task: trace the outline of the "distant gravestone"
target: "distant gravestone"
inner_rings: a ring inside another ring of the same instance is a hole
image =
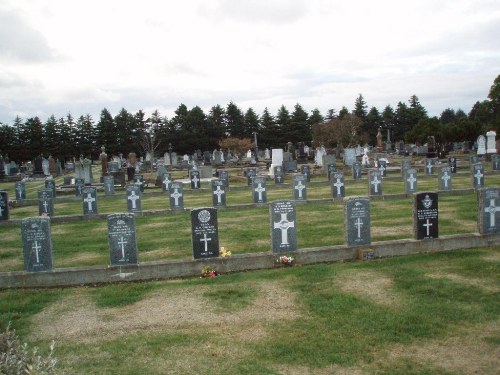
[[[45,180],[45,189],[49,189],[52,190],[54,199],[56,196],[56,185],[55,180],[54,180],[50,178],[50,179]]]
[[[0,191],[0,221],[4,221],[9,220],[9,207],[8,192],[6,191]]]
[[[453,174],[457,172],[457,161],[455,157],[450,157],[448,160],[448,164],[450,168],[451,173]]]
[[[272,252],[277,253],[297,250],[297,234],[296,211],[295,203],[292,201],[278,201],[270,204],[270,222],[271,236]]]
[[[283,184],[284,182],[284,174],[282,166],[275,166],[274,169],[274,180],[275,184]]]
[[[345,189],[344,174],[341,172],[334,172],[331,179],[331,184],[332,194],[333,198],[341,198],[345,197]]]
[[[382,195],[382,182],[381,175],[380,171],[376,170],[370,170],[369,173],[369,181],[368,179],[369,187],[369,195],[371,196]]]
[[[134,183],[138,186],[139,186],[141,194],[143,191],[144,193],[144,176],[140,174],[135,174],[133,178]]]
[[[200,208],[191,210],[192,247],[194,259],[202,259],[215,257],[219,257],[218,219],[217,221],[217,209],[213,208]]]
[[[307,199],[307,190],[306,177],[303,175],[295,175],[293,179],[293,196],[295,201],[306,201]]]
[[[477,139],[477,154],[478,156],[482,156],[486,154],[486,138],[482,135],[480,135]]]
[[[410,160],[406,159],[403,159],[401,162],[401,176],[404,178],[406,175],[406,170],[410,169],[411,167],[411,165]]]
[[[353,178],[355,181],[359,181],[361,179],[362,175],[362,167],[360,162],[356,161],[352,166],[352,174]]]
[[[387,175],[387,162],[384,160],[379,160],[378,163],[378,169],[382,178],[386,177]]]
[[[119,172],[119,164],[118,162],[110,161],[107,166],[108,168],[108,173],[115,173]]]
[[[23,248],[24,264],[26,272],[35,272],[48,271],[52,270],[52,243],[50,225],[50,218],[46,217],[36,217],[23,219],[21,225]]]
[[[24,181],[18,181],[20,182],[16,182],[15,187],[16,196],[16,200],[25,200],[26,198],[26,186]]]
[[[224,185],[224,182],[219,179],[215,180],[212,180],[211,184],[212,190],[212,198],[213,206],[216,207],[225,207],[226,205],[226,189]]]
[[[220,170],[219,173],[219,179],[224,182],[224,186],[226,189],[229,188],[229,174],[227,170]]]
[[[416,240],[438,238],[439,234],[438,225],[438,194],[434,192],[423,192],[414,194],[413,205],[414,227],[414,235]]]
[[[173,181],[172,178],[171,173],[167,172],[165,172],[162,177],[162,191],[165,193],[169,192],[170,186]]]
[[[417,191],[417,182],[418,184],[417,175],[417,170],[413,168],[410,168],[405,170],[405,192],[408,193],[413,193]]]
[[[85,180],[82,178],[76,178],[75,181],[75,196],[77,196],[78,197],[82,195],[82,190],[85,185]]]
[[[170,184],[169,191],[169,198],[170,208],[173,210],[182,210],[184,209],[183,194],[183,183],[181,182],[175,181]]]
[[[103,181],[104,191],[106,196],[110,196],[114,194],[115,188],[114,177],[112,176],[105,176],[103,177]]]
[[[452,176],[451,167],[447,166],[443,166],[445,167],[441,167],[439,174],[439,190],[452,190]]]
[[[306,178],[306,181],[310,183],[311,173],[309,165],[302,165],[301,170],[302,176],[303,174]]]
[[[212,178],[213,176],[213,170],[211,165],[204,165],[206,166],[202,166],[199,168],[200,172],[200,178]]]
[[[264,177],[255,177],[253,181],[252,187],[253,197],[253,202],[256,204],[263,204],[267,202],[266,180]]]
[[[472,168],[472,165],[478,163],[479,159],[478,160],[478,156],[474,155],[470,155],[469,158],[469,162]]]
[[[425,171],[426,175],[433,175],[434,163],[433,159],[425,159]]]
[[[68,186],[72,184],[72,177],[70,176],[64,176],[63,179],[63,184],[64,186]]]
[[[336,156],[332,154],[325,154],[327,155],[323,155],[322,160],[323,158],[323,172],[327,173],[329,165],[337,166],[336,165]]]
[[[479,233],[483,234],[496,233],[500,232],[500,188],[485,188],[479,189],[478,200],[478,217]]]
[[[135,216],[132,214],[122,213],[124,214],[112,214],[107,216],[108,232],[108,240],[111,265],[136,264],[138,263],[138,253],[135,223]]]
[[[333,173],[337,172],[337,168],[335,164],[329,164],[327,167],[327,172],[328,180],[330,181],[332,177]]]
[[[127,206],[128,212],[140,212],[141,210],[141,193],[140,186],[135,184],[128,184],[126,187],[126,192]]]
[[[297,171],[298,166],[297,161],[298,160],[292,160],[286,161],[287,160],[283,161],[283,168],[285,171],[286,172],[292,172]]]
[[[344,204],[345,239],[348,246],[356,246],[369,245],[371,241],[370,203],[370,199],[366,197],[350,197],[345,199]]]
[[[256,177],[257,172],[256,168],[247,168],[246,171],[247,182],[247,186],[251,186],[252,184],[253,178]]]
[[[476,189],[484,187],[484,167],[481,163],[477,163],[472,166],[472,176],[471,174],[473,188]]]
[[[52,190],[48,189],[38,190],[39,212],[39,216],[50,216],[50,217],[54,216],[54,199],[52,194],[53,194]]]
[[[492,154],[491,156],[492,170],[495,171],[499,171],[500,169],[500,155],[496,154]]]
[[[345,148],[344,151],[344,161],[345,165],[351,166],[356,160],[356,149],[354,148]]]
[[[200,189],[201,185],[200,172],[196,170],[191,170],[189,175],[190,175],[191,190],[192,189]]]
[[[222,152],[215,150],[213,153],[214,160],[216,165],[221,165],[222,163]]]
[[[82,192],[83,214],[86,215],[91,215],[96,214],[98,213],[97,206],[97,188],[95,187],[85,187]]]

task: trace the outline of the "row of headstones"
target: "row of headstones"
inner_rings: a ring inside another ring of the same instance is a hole
[[[47,271],[53,269],[52,243],[49,217],[35,217],[22,220],[22,234],[24,263],[26,272]],[[113,265],[138,264],[138,251],[136,235],[135,216],[129,213],[107,215],[110,262]],[[194,260],[219,257],[219,234],[216,208],[201,208],[190,210],[192,250]],[[296,205],[294,201],[277,201],[270,204],[270,228],[272,253],[290,252],[297,250],[297,220]],[[351,197],[344,200],[344,210],[345,241],[348,246],[366,246],[371,244],[371,232],[370,201],[369,197]],[[413,216],[414,238],[418,240],[439,238],[439,225],[438,192],[422,192],[414,194],[413,203]],[[500,210],[500,188],[492,188],[479,190],[479,232],[483,234],[500,232],[500,215],[496,215]]]

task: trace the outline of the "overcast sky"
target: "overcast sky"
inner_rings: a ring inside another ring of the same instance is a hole
[[[17,115],[26,118],[38,115],[44,121],[53,113],[58,119],[70,112],[76,117],[90,113],[96,121],[104,107],[115,116],[122,107],[133,113],[142,108],[148,115],[156,109],[169,118],[182,102],[189,108],[198,105],[207,113],[216,104],[226,107],[231,100],[245,112],[251,106],[259,115],[267,106],[273,115],[283,103],[292,113],[294,104],[299,103],[308,111],[318,108],[324,115],[330,107],[338,110],[344,105],[351,111],[360,92],[370,108],[375,105],[381,112],[388,103],[393,107],[415,94],[431,116],[440,114],[446,108],[463,109],[467,114],[475,102],[485,100],[495,77],[500,74],[500,0],[494,0],[377,0],[181,0],[84,0],[0,0],[0,122],[11,124]]]

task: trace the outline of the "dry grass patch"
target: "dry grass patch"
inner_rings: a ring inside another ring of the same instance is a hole
[[[372,236],[379,236],[398,235],[398,236],[404,233],[406,233],[411,236],[413,232],[413,228],[412,225],[406,225],[402,226],[380,227],[372,227],[371,232]]]
[[[500,262],[500,252],[496,252],[488,255],[483,257],[481,258],[487,261],[496,262]]]
[[[490,283],[483,279],[475,278],[469,278],[458,274],[441,271],[439,272],[426,274],[426,276],[431,278],[438,279],[445,279],[467,285],[468,286],[478,287],[488,292],[496,293],[500,292],[500,288]]]

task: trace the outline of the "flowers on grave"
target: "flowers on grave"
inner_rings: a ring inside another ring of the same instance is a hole
[[[292,265],[295,260],[292,256],[282,255],[284,256],[280,256],[276,261],[277,263],[282,264],[288,266]]]
[[[231,251],[227,250],[226,249],[225,247],[221,247],[220,249],[219,256],[222,257],[230,257],[232,255]]]
[[[214,278],[220,274],[214,269],[215,268],[208,266],[206,266],[202,268],[201,275],[202,278]]]

